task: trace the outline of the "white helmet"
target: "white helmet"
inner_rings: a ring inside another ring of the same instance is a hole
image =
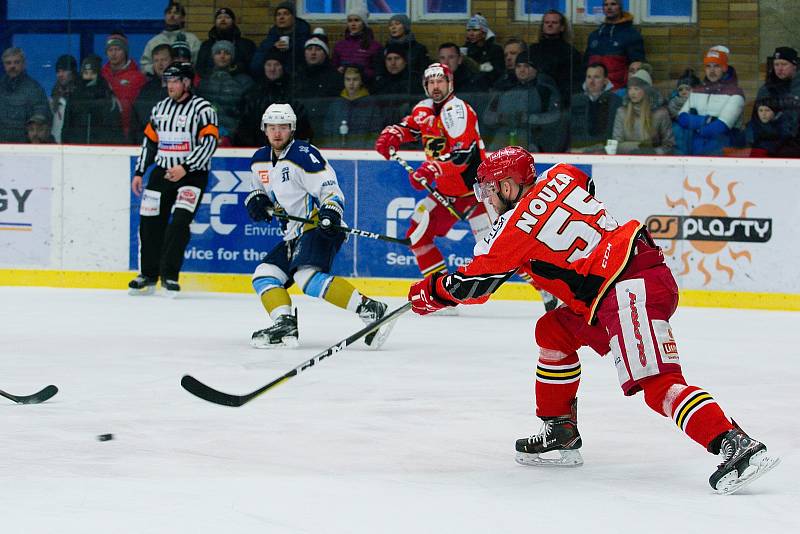
[[[266,131],[266,126],[269,124],[289,124],[292,132],[296,131],[296,125],[297,119],[295,113],[290,104],[283,104],[273,103],[267,108],[262,116],[261,123],[261,127],[262,131]]]

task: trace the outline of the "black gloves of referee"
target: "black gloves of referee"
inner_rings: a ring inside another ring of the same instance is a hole
[[[256,222],[261,221],[272,221],[272,213],[274,209],[274,205],[265,192],[256,190],[248,194],[245,200],[245,204],[249,215],[252,220]]]

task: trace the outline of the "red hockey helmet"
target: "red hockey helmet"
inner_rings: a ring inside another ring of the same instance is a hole
[[[446,100],[454,91],[454,84],[452,72],[446,64],[440,63],[433,63],[425,69],[422,82],[425,93],[429,98],[432,98],[427,89],[427,82],[429,79],[442,77],[448,81],[448,92],[439,102]]]
[[[480,164],[477,170],[477,180],[474,186],[476,197],[479,201],[483,201],[493,192],[499,191],[499,181],[506,179],[511,179],[521,186],[532,185],[536,179],[535,161],[532,154],[520,146],[510,146],[500,149],[492,154]]]

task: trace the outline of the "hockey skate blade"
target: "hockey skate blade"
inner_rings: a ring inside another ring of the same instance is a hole
[[[780,458],[767,456],[765,451],[761,451],[753,456],[750,460],[749,465],[742,474],[738,477],[736,471],[732,471],[718,481],[715,493],[721,495],[730,495],[740,490],[773,468],[780,463]]]
[[[164,289],[163,294],[166,298],[171,299],[175,299],[179,297],[180,293],[179,291],[172,291]]]
[[[128,288],[128,295],[133,296],[147,296],[155,294],[155,285],[151,285],[145,287],[141,289]]]
[[[365,337],[365,343],[370,350],[377,350],[382,347],[387,340],[396,323],[396,320],[393,320],[379,329],[373,338],[372,338],[368,344]]]
[[[578,467],[584,464],[582,456],[578,450],[562,450],[560,451],[550,451],[550,453],[554,452],[558,453],[559,457],[544,457],[538,454],[532,453],[517,452],[515,460],[520,465],[540,467]]]
[[[454,306],[452,307],[446,307],[442,308],[431,314],[432,317],[446,317],[459,316],[458,308]]]
[[[280,343],[274,343],[272,344],[262,340],[252,339],[250,343],[253,348],[260,349],[292,348],[295,348],[299,346],[299,342],[297,337],[287,336],[282,338]]]

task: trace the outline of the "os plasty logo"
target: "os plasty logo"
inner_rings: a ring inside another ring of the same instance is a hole
[[[684,196],[674,201],[665,195],[665,202],[671,210],[688,212],[688,215],[651,215],[645,223],[654,238],[672,241],[668,247],[664,248],[665,255],[676,258],[675,253],[678,241],[688,241],[690,247],[679,256],[684,268],[678,276],[690,274],[692,264],[704,277],[704,286],[713,280],[712,270],[718,275],[727,276],[727,282],[733,280],[737,265],[743,261],[751,262],[750,244],[768,242],[772,233],[772,219],[747,217],[748,211],[757,205],[745,199],[738,199],[735,193],[739,181],[731,181],[725,187],[726,195],[715,182],[711,171],[705,178],[705,187],[692,185],[687,177],[683,181]]]

